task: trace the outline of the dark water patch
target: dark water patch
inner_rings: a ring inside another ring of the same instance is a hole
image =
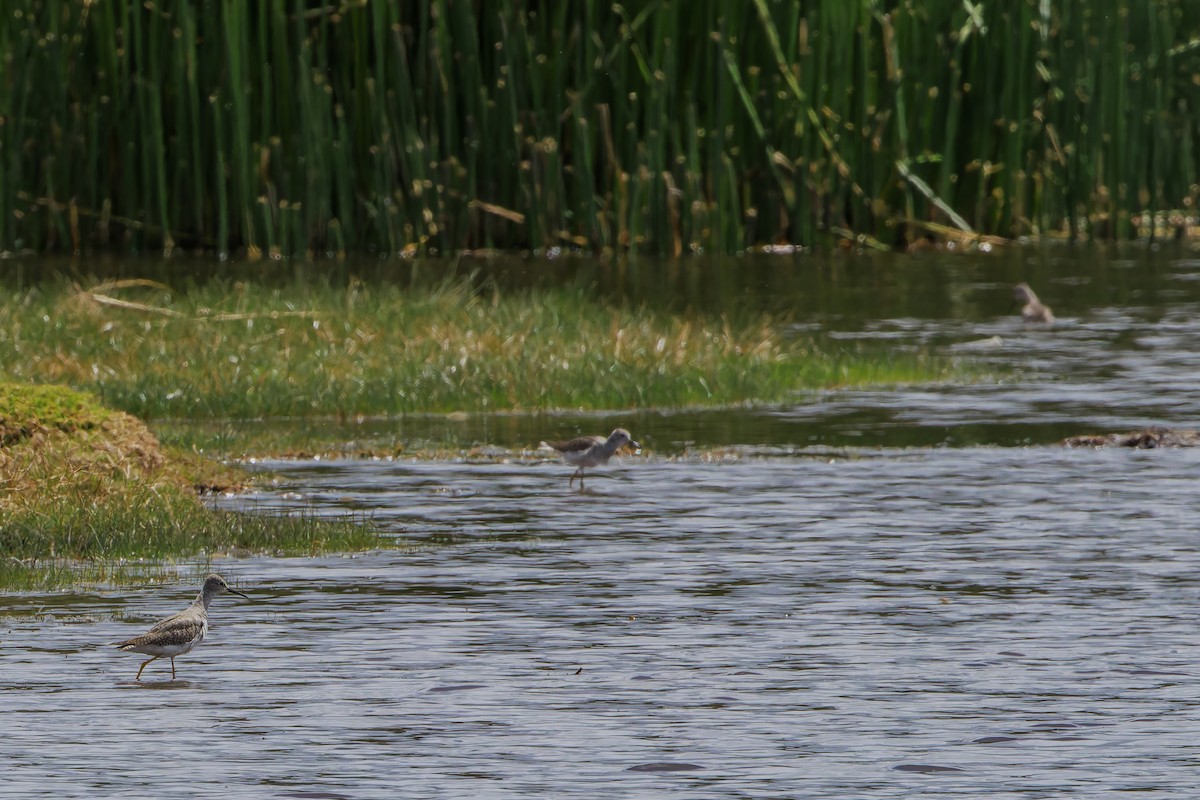
[[[15,289],[64,275],[71,280],[148,278],[180,289],[210,280],[275,282],[387,283],[416,288],[441,286],[447,280],[468,279],[487,297],[497,288],[503,291],[558,288],[585,292],[601,300],[645,306],[670,313],[734,314],[748,309],[786,315],[800,327],[854,330],[869,321],[886,320],[888,329],[902,331],[920,320],[982,319],[1013,314],[1012,286],[1027,280],[1059,318],[1059,331],[1096,310],[1120,306],[1159,316],[1162,304],[1200,301],[1200,267],[1187,246],[1140,247],[1133,245],[1116,250],[1093,248],[1007,248],[993,254],[929,253],[916,257],[892,253],[711,256],[665,261],[646,257],[616,261],[574,256],[551,259],[503,255],[485,258],[390,260],[355,258],[309,262],[293,260],[223,261],[187,257],[173,259],[99,256],[85,260],[35,257],[9,259],[2,278]]]
[[[665,773],[695,771],[708,769],[701,765],[682,762],[651,762],[630,767],[625,771],[630,772],[657,773]]]
[[[964,770],[955,767],[947,766],[923,764],[903,764],[892,767],[894,770],[911,773],[926,774],[952,773],[963,772]]]
[[[155,691],[184,690],[203,688],[203,684],[199,682],[190,680],[165,678],[157,678],[148,671],[143,674],[141,681],[132,679],[118,682],[117,685],[125,688]]]

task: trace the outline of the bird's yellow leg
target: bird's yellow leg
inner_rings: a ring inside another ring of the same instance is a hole
[[[141,664],[135,680],[140,682],[140,677],[145,667],[154,661],[161,657],[159,656],[154,656]]]

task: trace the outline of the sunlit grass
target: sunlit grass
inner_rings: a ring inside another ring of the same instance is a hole
[[[151,565],[243,553],[307,554],[358,550],[394,544],[365,521],[222,514],[200,504],[197,490],[239,485],[245,478],[236,468],[203,459],[196,450],[222,449],[210,440],[195,447],[163,447],[139,418],[219,420],[278,418],[320,419],[417,413],[672,408],[772,402],[812,389],[970,378],[972,367],[916,351],[831,342],[796,334],[784,319],[762,314],[663,314],[596,298],[578,290],[501,291],[458,280],[430,289],[407,289],[388,283],[297,281],[285,284],[210,281],[179,292],[145,280],[79,286],[51,281],[0,296],[0,484],[0,586],[29,588],[123,578]]]
[[[171,448],[163,448],[140,420],[98,405],[93,397],[59,386],[25,386],[0,382],[0,419],[6,434],[0,445],[0,588],[44,588],[110,579],[143,571],[146,564],[231,554],[260,553],[298,555],[363,550],[388,544],[373,527],[358,519],[322,520],[301,516],[275,516],[222,513],[200,504],[198,488],[233,484],[247,477],[238,470]]]
[[[0,589],[42,589],[85,582],[119,582],[122,575],[141,576],[156,564],[247,555],[305,556],[341,552],[355,552],[394,545],[364,520],[247,514],[215,511],[204,506],[180,489],[159,487],[151,489],[130,485],[106,490],[104,500],[93,501],[86,486],[62,495],[44,495],[15,512],[0,512],[0,552],[5,553],[0,568]]]
[[[782,320],[761,314],[739,318],[657,314],[635,307],[611,305],[572,290],[479,291],[460,281],[434,289],[408,290],[391,285],[296,283],[274,288],[260,284],[211,282],[179,294],[152,287],[96,287],[88,293],[60,283],[0,298],[0,369],[14,379],[61,382],[95,392],[106,403],[144,418],[231,418],[384,415],[424,412],[687,407],[778,401],[806,389],[929,382],[968,376],[972,367],[923,352],[826,341],[789,333]]]

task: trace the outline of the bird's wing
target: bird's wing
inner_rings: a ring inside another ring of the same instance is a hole
[[[202,621],[193,615],[181,614],[163,620],[153,626],[144,634],[116,644],[118,648],[140,645],[151,639],[155,644],[166,645],[180,645],[185,644],[195,638],[197,630],[202,626]]]
[[[576,453],[585,451],[599,444],[603,444],[606,440],[604,437],[596,436],[583,436],[565,441],[545,442],[551,448],[561,453]]]

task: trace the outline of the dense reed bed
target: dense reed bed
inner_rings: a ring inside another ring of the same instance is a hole
[[[1129,238],[1153,232],[1155,218],[1183,229],[1197,198],[1200,111],[1200,4],[1190,0],[1021,0],[981,3],[922,0],[651,0],[619,4],[604,0],[430,0],[419,2],[277,0],[196,3],[189,0],[10,0],[0,25],[0,250],[191,249],[281,257],[357,251],[399,255],[491,248],[675,254],[740,250],[758,244],[813,243],[859,234],[893,246],[936,232]]]
[[[393,285],[293,280],[281,285],[213,280],[178,293],[146,280],[99,285],[82,290],[63,281],[0,296],[0,371],[16,381],[59,382],[94,392],[106,403],[145,419],[371,415],[430,412],[671,407],[778,401],[805,389],[924,382],[962,375],[970,368],[924,353],[789,335],[785,325],[767,315],[665,315],[601,303],[574,290],[480,291],[460,280],[429,289],[406,290]]]

